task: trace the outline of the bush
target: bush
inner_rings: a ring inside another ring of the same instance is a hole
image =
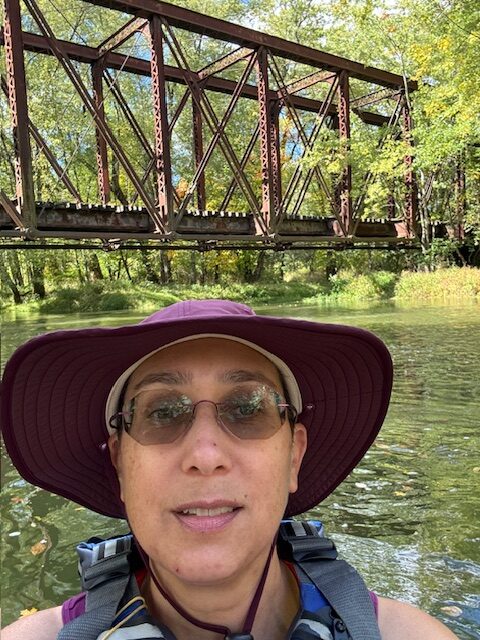
[[[453,267],[446,269],[439,269],[433,272],[403,272],[395,287],[395,299],[400,301],[425,300],[437,300],[448,299],[452,300],[463,299],[472,299],[480,301],[480,270],[472,267]]]
[[[394,273],[383,271],[360,274],[350,271],[341,271],[330,277],[330,289],[329,296],[334,299],[341,301],[353,301],[357,302],[362,301],[383,300],[388,299],[393,295],[395,284],[397,277]]]
[[[119,291],[109,291],[110,286],[100,282],[88,284],[78,288],[68,288],[60,289],[51,294],[49,299],[39,304],[39,310],[44,313],[65,314],[79,312],[88,312],[122,310],[131,309],[135,307],[135,302],[134,298],[131,294]]]

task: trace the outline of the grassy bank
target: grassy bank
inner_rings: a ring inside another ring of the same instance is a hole
[[[139,310],[148,312],[186,298],[225,298],[256,306],[267,304],[335,304],[344,305],[375,301],[396,300],[403,302],[474,301],[480,302],[480,269],[470,268],[448,268],[429,273],[405,272],[399,274],[383,271],[360,274],[349,271],[339,271],[324,282],[303,282],[257,283],[253,284],[229,283],[201,286],[162,286],[149,283],[133,283],[129,281],[99,281],[78,287],[65,287],[49,293],[45,300],[30,300],[16,307],[16,311],[64,314],[79,312],[104,312],[116,310]]]

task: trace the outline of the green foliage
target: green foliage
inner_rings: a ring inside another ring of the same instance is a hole
[[[439,269],[432,273],[422,272],[417,273],[407,272],[403,273],[395,287],[395,299],[399,301],[412,301],[419,302],[433,300],[462,300],[470,299],[480,302],[480,270],[473,268],[462,268]]]
[[[360,302],[365,301],[384,300],[388,299],[392,296],[398,276],[394,273],[382,271],[361,274],[350,271],[341,271],[330,277],[330,297],[342,302],[349,301],[353,301]]]
[[[62,288],[57,291],[46,301],[39,305],[39,310],[44,313],[60,313],[64,314],[78,312],[121,310],[131,309],[135,307],[135,299],[133,295],[118,290],[114,290],[107,284],[98,282],[91,284],[87,284],[77,288]]]

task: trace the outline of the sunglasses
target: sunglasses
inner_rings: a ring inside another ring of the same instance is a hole
[[[192,425],[197,407],[201,404],[209,404],[215,407],[216,419],[217,423],[228,432],[239,439],[268,439],[281,428],[287,416],[291,425],[296,423],[297,413],[293,406],[285,402],[276,391],[264,385],[243,385],[232,390],[219,402],[208,400],[202,400],[195,402],[187,396],[170,389],[157,389],[141,391],[129,401],[129,410],[114,414],[109,421],[111,427],[119,430],[123,429],[138,442],[143,445],[172,443],[182,436]]]

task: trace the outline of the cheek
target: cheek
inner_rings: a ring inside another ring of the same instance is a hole
[[[121,497],[128,511],[148,510],[152,504],[159,496],[159,487],[163,484],[162,477],[162,466],[157,456],[156,458],[135,442],[132,446],[123,446],[119,457],[117,470],[121,489]]]

